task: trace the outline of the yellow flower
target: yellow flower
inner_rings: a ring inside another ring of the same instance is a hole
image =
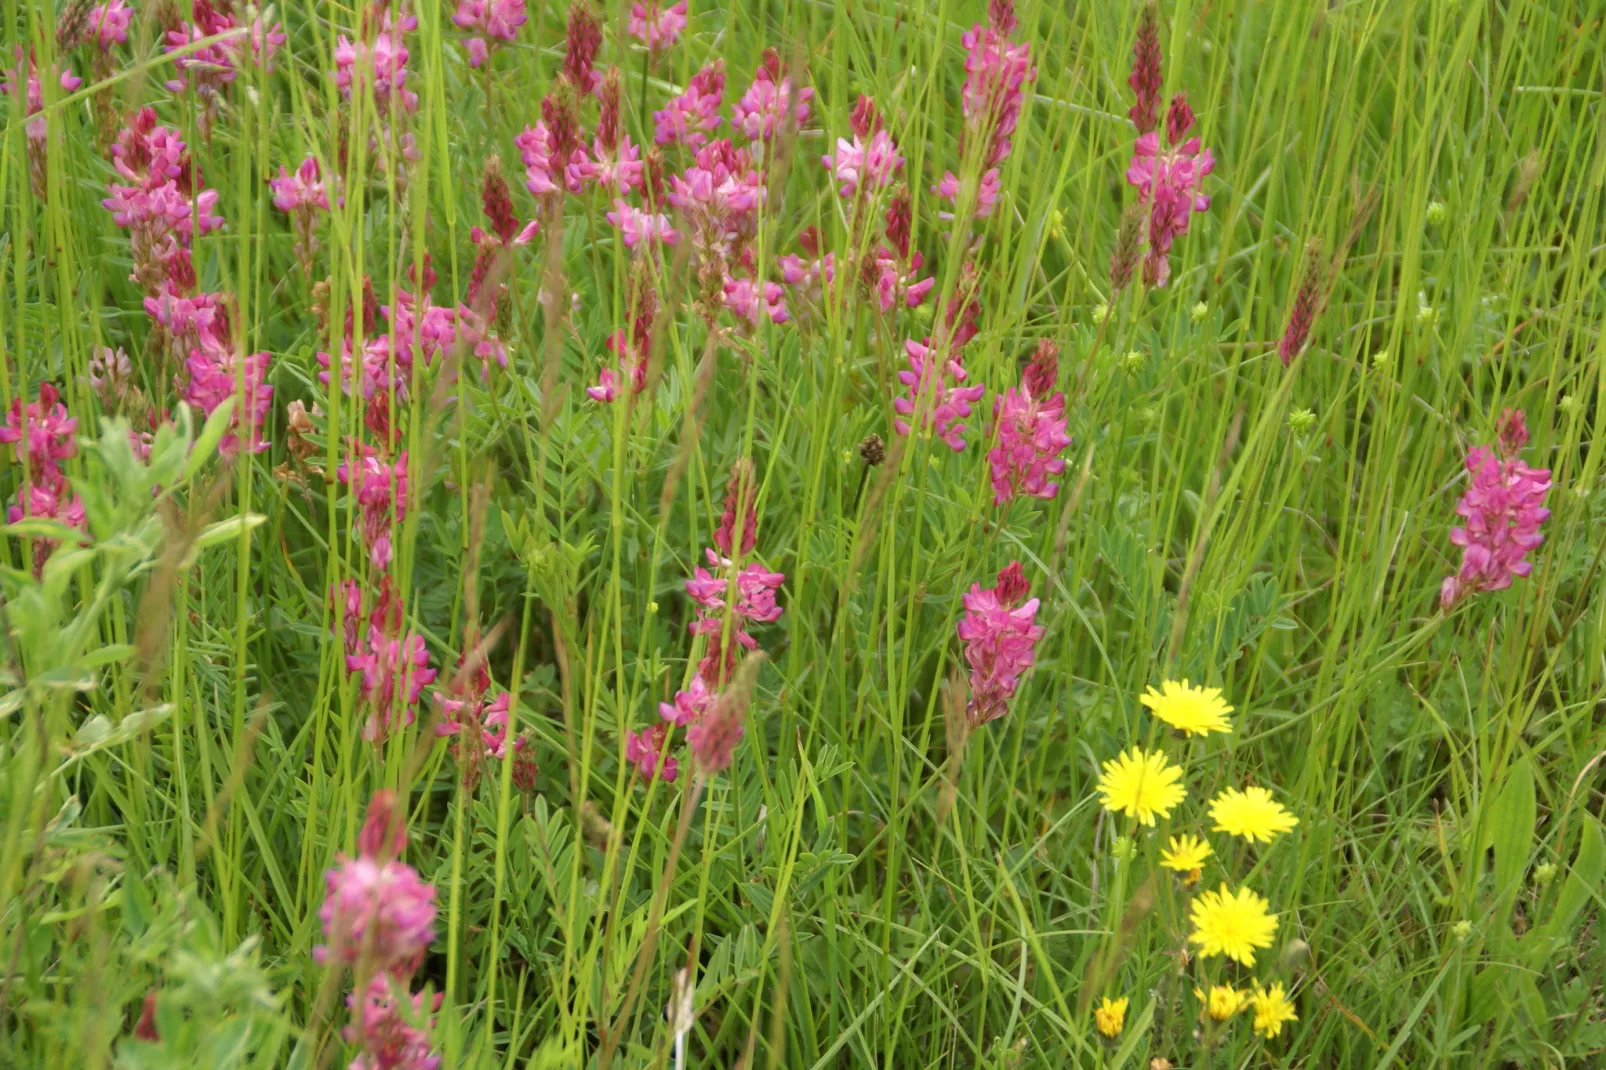
[[[1250,994],[1227,985],[1214,985],[1207,993],[1195,987],[1194,993],[1201,1002],[1206,1013],[1214,1020],[1223,1021],[1231,1018],[1249,1002]]]
[[[1153,827],[1156,816],[1167,818],[1172,809],[1186,797],[1186,790],[1180,782],[1182,772],[1179,767],[1168,764],[1163,754],[1157,751],[1146,753],[1140,747],[1120,753],[1118,759],[1105,762],[1097,790],[1103,797],[1103,806],[1108,811],[1129,814],[1143,824]]]
[[[1261,988],[1258,983],[1250,1000],[1254,1013],[1253,1030],[1269,1040],[1279,1035],[1285,1022],[1298,1021],[1293,1003],[1286,995],[1282,984],[1273,985],[1269,991]]]
[[[1270,792],[1264,788],[1252,786],[1244,790],[1228,789],[1219,794],[1210,804],[1210,814],[1215,821],[1214,830],[1256,841],[1268,842],[1278,834],[1292,829],[1298,824],[1297,819],[1271,797]]]
[[[1198,945],[1200,958],[1222,954],[1247,966],[1253,966],[1255,949],[1269,947],[1278,924],[1276,917],[1270,913],[1268,901],[1246,887],[1233,894],[1223,882],[1218,891],[1205,891],[1192,903],[1191,916],[1195,931],[1189,935],[1189,942]]]
[[[1213,853],[1210,844],[1199,837],[1191,835],[1170,837],[1167,848],[1161,853],[1161,865],[1166,868],[1183,873],[1194,873],[1201,869],[1204,863]]]
[[[1129,1002],[1127,996],[1113,1001],[1107,997],[1103,997],[1101,1006],[1094,1010],[1095,1025],[1101,1033],[1107,1037],[1113,1038],[1121,1032]]]
[[[1221,688],[1192,687],[1186,679],[1180,682],[1165,680],[1160,691],[1150,686],[1140,700],[1142,704],[1150,709],[1163,721],[1187,735],[1205,735],[1212,732],[1230,733],[1231,726],[1227,716],[1234,709],[1223,700]]]

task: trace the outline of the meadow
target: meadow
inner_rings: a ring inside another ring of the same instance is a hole
[[[1606,1065],[1606,341],[1606,4],[1599,0],[745,0],[3,1],[0,173],[0,472],[0,1066],[26,1068],[1091,1067],[1585,1067]]]

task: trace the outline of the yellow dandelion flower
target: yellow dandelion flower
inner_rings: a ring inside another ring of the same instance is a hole
[[[1094,1010],[1095,1025],[1101,1033],[1107,1037],[1114,1038],[1122,1031],[1129,1000],[1126,996],[1114,1001],[1104,996],[1100,1007]]]
[[[1250,999],[1254,1014],[1253,1030],[1267,1039],[1272,1039],[1279,1035],[1285,1023],[1298,1020],[1293,1003],[1286,995],[1282,984],[1273,985],[1270,990],[1263,989],[1257,985]]]
[[[1105,762],[1097,790],[1103,797],[1102,804],[1107,811],[1129,814],[1146,826],[1154,826],[1156,817],[1167,818],[1172,809],[1186,797],[1186,790],[1181,783],[1182,769],[1168,763],[1161,752],[1146,752],[1136,747],[1129,751],[1123,751],[1117,759]]]
[[[1252,786],[1243,790],[1228,789],[1219,794],[1210,804],[1210,814],[1215,821],[1214,830],[1260,842],[1268,842],[1279,834],[1297,826],[1298,820],[1280,804],[1274,801],[1268,789]]]
[[[1269,913],[1269,902],[1246,887],[1233,894],[1223,882],[1218,891],[1205,891],[1194,900],[1191,910],[1194,932],[1189,935],[1189,942],[1199,946],[1201,958],[1222,954],[1247,966],[1253,966],[1255,949],[1269,947],[1278,924],[1275,915]]]
[[[1163,721],[1187,735],[1204,735],[1214,732],[1226,733],[1232,731],[1227,715],[1234,709],[1223,700],[1221,688],[1192,687],[1187,679],[1180,682],[1169,680],[1163,682],[1161,691],[1150,686],[1140,700],[1143,705],[1151,710]]]
[[[1167,848],[1161,853],[1161,865],[1166,868],[1183,873],[1190,873],[1200,870],[1205,862],[1213,853],[1210,844],[1201,838],[1194,835],[1170,836]]]
[[[1250,1001],[1250,993],[1236,989],[1229,985],[1214,985],[1207,993],[1198,988],[1193,989],[1195,996],[1200,1000],[1206,1015],[1217,1021],[1224,1021],[1230,1019]]]

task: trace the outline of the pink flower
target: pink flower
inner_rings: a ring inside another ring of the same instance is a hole
[[[415,708],[425,686],[435,679],[437,672],[429,667],[429,656],[422,637],[411,633],[401,636],[393,636],[370,624],[366,648],[355,655],[347,655],[346,662],[348,672],[361,673],[360,700],[372,706],[362,734],[365,741],[383,743],[394,728],[412,724],[415,719]]]
[[[1467,523],[1452,529],[1449,540],[1464,550],[1459,572],[1445,579],[1441,587],[1441,604],[1446,610],[1471,592],[1501,590],[1511,585],[1513,577],[1529,575],[1533,567],[1525,556],[1544,541],[1538,529],[1550,513],[1542,504],[1552,484],[1549,470],[1530,468],[1514,454],[1526,437],[1526,426],[1519,423],[1520,434],[1513,430],[1502,435],[1503,456],[1486,447],[1474,447],[1464,462],[1472,482],[1455,510]]]
[[[944,358],[927,342],[920,343],[910,339],[905,342],[910,369],[899,373],[899,379],[908,390],[908,395],[894,400],[894,409],[899,415],[893,423],[899,434],[908,435],[912,429],[911,418],[958,452],[965,448],[963,419],[970,415],[972,404],[980,400],[985,393],[984,385],[961,386],[968,374],[956,358]]]
[[[858,134],[851,143],[842,137],[837,139],[835,154],[822,155],[822,163],[834,173],[836,179],[841,183],[839,194],[846,199],[854,196],[862,183],[872,192],[886,186],[905,162],[892,139],[885,129],[880,129],[871,135],[868,146]]]
[[[976,190],[973,214],[975,218],[986,218],[991,216],[1001,195],[1001,179],[999,167],[992,167],[982,173]],[[952,172],[945,172],[944,177],[933,190],[940,198],[957,202],[961,188],[960,179]],[[953,213],[939,212],[939,219],[953,219]]]
[[[738,552],[743,555],[750,553],[755,546],[757,522],[756,499],[756,473],[751,460],[743,456],[734,463],[728,479],[722,514],[713,536],[714,545],[722,554],[729,556]],[[741,535],[739,548],[735,542],[739,511],[741,515]]]
[[[573,193],[581,192],[583,176],[588,168],[588,159],[583,148],[576,147],[565,154],[559,131],[545,118],[526,129],[514,139],[526,168],[526,188],[535,196],[551,203],[561,196],[565,189]],[[547,107],[543,101],[543,112],[560,110]]]
[[[109,0],[92,8],[89,15],[89,24],[99,47],[102,51],[109,51],[114,44],[126,43],[129,29],[134,12],[123,0]]]
[[[823,257],[808,259],[791,253],[777,257],[776,262],[785,283],[795,290],[794,296],[810,303],[817,304],[823,300],[826,286],[835,281],[835,264],[834,253],[827,252]]]
[[[693,76],[684,92],[670,100],[665,109],[654,112],[655,140],[656,145],[683,144],[695,151],[707,142],[707,134],[712,132],[720,122],[718,113],[722,99],[725,81],[723,61],[716,60]]]
[[[390,536],[393,526],[405,519],[408,490],[408,451],[401,451],[393,462],[386,462],[375,449],[359,443],[356,457],[338,466],[337,477],[340,482],[351,487],[363,517],[359,530],[365,543],[370,547],[371,561],[375,568],[382,571],[388,568],[390,557]]]
[[[330,206],[317,159],[309,155],[301,162],[293,176],[281,165],[279,178],[268,180],[275,207],[279,210],[287,213],[301,210],[320,209],[328,212]]]
[[[1007,35],[1013,30],[1013,18],[1011,14],[1002,24],[985,26],[978,23],[961,37],[967,52],[964,67],[966,75],[961,98],[966,137],[982,138],[989,146],[982,156],[984,167],[997,166],[1009,155],[1012,147],[1011,137],[1017,126],[1025,95],[1025,84],[1035,78],[1035,68],[1031,65],[1029,44],[1012,42]],[[962,147],[961,156],[968,155]]]
[[[349,965],[366,964],[370,969],[410,976],[434,938],[436,888],[421,880],[416,871],[404,863],[363,853],[354,858],[340,857],[336,866],[326,872],[326,898],[319,913],[327,943],[314,949],[316,961]]]
[[[602,26],[590,4],[581,0],[570,4],[566,26],[564,61],[562,71],[563,76],[576,91],[582,94],[590,94],[598,88],[600,77],[593,68],[602,43]]]
[[[766,49],[763,60],[748,90],[732,107],[731,124],[751,140],[769,140],[790,121],[800,126],[806,121],[810,113],[809,102],[814,94],[812,88],[804,88],[796,92],[796,103],[793,102],[793,88],[790,78],[782,76],[779,57],[772,49]]]
[[[404,34],[417,28],[417,17],[404,12],[399,14],[386,7],[383,11],[372,45],[361,39],[355,42],[342,35],[337,38],[334,54],[336,66],[336,84],[345,99],[350,99],[355,91],[367,87],[371,89],[376,110],[382,116],[389,115],[394,105],[408,112],[417,111],[418,95],[406,88],[408,51],[404,43]]]
[[[1138,189],[1141,201],[1148,205],[1148,252],[1145,262],[1145,280],[1150,286],[1165,286],[1169,277],[1169,252],[1175,238],[1187,232],[1192,214],[1208,210],[1210,198],[1200,192],[1203,180],[1214,168],[1214,157],[1208,149],[1202,149],[1199,137],[1181,140],[1194,121],[1184,95],[1179,94],[1172,100],[1167,119],[1167,132],[1172,148],[1161,150],[1159,131],[1151,130],[1138,138],[1134,148],[1135,155],[1126,173],[1127,182]]]
[[[957,626],[958,636],[965,644],[965,658],[970,667],[970,699],[965,713],[973,727],[1003,716],[1024,672],[1033,665],[1035,645],[1045,631],[1033,622],[1040,602],[1035,598],[1022,602],[1029,590],[1019,563],[1013,562],[999,573],[995,588],[984,590],[976,583],[962,599],[967,612]]]
[[[32,482],[19,492],[17,502],[7,509],[7,523],[16,524],[28,516],[55,520],[81,531],[87,531],[87,515],[81,499],[76,496],[69,498],[70,489],[65,479],[58,478],[50,482]],[[36,542],[34,548],[34,569],[36,576],[40,573],[57,544],[54,540],[40,538]]]
[[[348,994],[347,1004],[354,1016],[354,1021],[343,1030],[344,1040],[362,1049],[347,1070],[438,1070],[443,1060],[431,1050],[428,1028],[420,1028],[410,1023],[423,1020],[432,1029],[435,1020],[427,1014],[439,1009],[444,993],[436,993],[426,1013],[424,993],[408,996],[405,983],[381,971],[373,976],[361,998],[355,990]]]
[[[785,303],[785,291],[778,283],[768,282],[759,284],[748,278],[730,278],[724,282],[724,301],[726,306],[746,323],[749,329],[756,329],[762,317],[766,315],[775,324],[787,322],[789,316]]]
[[[917,251],[913,253],[905,270],[895,252],[886,246],[879,246],[872,258],[866,258],[865,266],[873,276],[879,307],[883,313],[891,312],[900,302],[910,308],[918,307],[936,284],[936,278],[917,279],[916,274],[923,266],[923,255]]]
[[[189,380],[184,392],[184,400],[208,415],[227,398],[236,397],[237,401],[230,419],[230,430],[219,443],[219,454],[226,459],[242,448],[251,453],[260,453],[268,448],[269,443],[261,437],[261,431],[272,406],[273,387],[264,382],[272,356],[266,352],[238,355],[232,346],[204,345],[191,350],[186,363]]]
[[[622,240],[628,249],[644,243],[649,247],[659,242],[673,246],[679,239],[679,232],[672,227],[666,214],[650,212],[635,208],[622,198],[615,198],[614,203],[615,210],[606,214],[606,220],[620,229]]]
[[[628,25],[628,32],[642,42],[650,50],[654,51],[673,46],[687,25],[688,2],[684,0],[660,9],[657,0],[633,0]]]
[[[665,752],[665,742],[668,736],[668,725],[658,723],[641,732],[627,731],[625,736],[626,746],[626,760],[635,765],[641,778],[649,781],[656,777],[673,784],[678,775],[678,760]]]
[[[632,144],[627,133],[621,133],[617,147],[609,149],[600,138],[594,139],[591,159],[583,159],[575,164],[576,172],[582,181],[593,182],[605,191],[625,195],[642,186],[644,166],[639,158],[639,149]]]
[[[708,710],[716,697],[701,675],[694,675],[688,689],[677,691],[673,703],[660,703],[659,708],[660,717],[667,723],[678,726],[686,726],[699,720]]]
[[[63,478],[60,462],[77,454],[74,436],[78,420],[70,416],[54,385],[44,381],[38,388],[38,401],[28,404],[25,411],[20,396],[14,400],[6,422],[0,426],[0,443],[10,444],[19,463],[27,465],[30,479],[36,484],[53,486]]]
[[[452,19],[455,25],[462,29],[484,34],[491,39],[492,45],[515,40],[519,30],[528,18],[525,0],[460,0]],[[470,67],[480,67],[488,57],[487,43],[479,37],[471,37],[464,43],[470,54]]]
[[[743,737],[749,695],[736,693],[738,688],[732,688],[721,694],[704,716],[687,730],[687,742],[693,758],[702,772],[710,774],[721,772],[729,767],[733,759],[735,749]]]
[[[605,368],[600,371],[598,385],[586,388],[587,395],[593,400],[603,403],[610,403],[616,399],[617,393],[617,377],[613,369]]]
[[[1063,394],[1052,389],[1057,375],[1057,348],[1044,339],[1019,388],[1006,390],[995,400],[994,413],[997,441],[988,456],[996,505],[1003,505],[1019,494],[1049,500],[1056,495],[1059,485],[1048,478],[1063,472],[1066,461],[1058,455],[1072,443],[1066,429]]]
[[[656,312],[656,297],[649,292],[646,296],[638,298],[629,332],[623,329],[615,330],[605,345],[616,357],[619,372],[606,368],[601,372],[598,385],[587,389],[587,394],[594,400],[605,403],[615,401],[621,380],[628,380],[632,396],[638,395],[645,389],[647,380],[647,363],[650,355],[652,323]]]
[[[233,15],[220,13],[208,0],[192,0],[193,24],[166,31],[164,48],[168,52],[181,52],[173,59],[173,67],[183,76],[169,81],[166,88],[177,93],[191,87],[204,97],[213,97],[236,78],[239,66],[248,61],[258,64],[266,71],[273,71],[273,53],[287,42],[287,36],[279,23],[270,29],[258,18],[253,20],[246,35],[228,37],[187,53],[181,51],[194,44],[236,30],[240,24]]]
[[[758,643],[745,629],[750,622],[769,623],[779,619],[783,612],[774,598],[786,578],[784,574],[767,571],[757,563],[749,563],[734,576],[737,601],[731,613],[732,636],[744,647],[755,649]],[[696,635],[718,635],[724,632],[726,600],[730,582],[728,575],[732,563],[720,557],[711,549],[706,551],[710,565],[726,575],[716,575],[701,567],[694,569],[693,577],[684,582],[688,595],[699,607],[698,615],[689,625],[689,631]]]

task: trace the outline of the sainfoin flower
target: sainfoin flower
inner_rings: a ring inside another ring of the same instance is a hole
[[[943,357],[929,341],[917,342],[911,339],[904,343],[910,367],[897,376],[908,392],[894,400],[895,417],[894,426],[899,434],[908,435],[916,425],[929,431],[956,451],[965,449],[964,420],[971,414],[972,406],[986,394],[984,385],[962,386],[968,374],[956,356]]]
[[[394,460],[387,460],[372,447],[359,444],[356,455],[337,468],[338,479],[352,488],[361,514],[360,534],[369,551],[373,567],[382,571],[388,568],[393,551],[391,534],[393,526],[405,519],[408,493],[408,451],[401,451]]]
[[[1211,199],[1201,192],[1203,180],[1214,168],[1214,158],[1210,150],[1202,148],[1199,137],[1185,137],[1195,121],[1184,94],[1177,94],[1172,100],[1166,120],[1167,148],[1162,148],[1159,131],[1151,130],[1136,140],[1133,159],[1126,172],[1127,181],[1137,189],[1148,212],[1147,240],[1148,250],[1144,265],[1144,280],[1149,286],[1164,287],[1170,277],[1169,253],[1175,238],[1187,233],[1192,213],[1207,211]]]
[[[408,112],[417,111],[418,95],[406,87],[409,53],[404,43],[404,35],[417,28],[417,17],[403,11],[398,13],[385,6],[371,46],[361,38],[354,42],[343,35],[338,37],[334,51],[336,85],[346,99],[365,86],[371,88],[376,111],[382,116],[388,115],[396,106]]]
[[[999,572],[995,587],[984,589],[977,583],[962,597],[966,613],[957,626],[958,636],[965,644],[965,659],[970,668],[970,697],[965,714],[972,727],[1003,717],[1025,671],[1034,663],[1034,648],[1045,632],[1034,620],[1040,600],[1026,597],[1028,586],[1019,562],[1012,562]]]
[[[1104,808],[1112,812],[1126,814],[1146,826],[1153,827],[1156,818],[1165,818],[1186,796],[1181,769],[1169,763],[1161,751],[1146,752],[1137,746],[1128,751],[1122,751],[1118,758],[1103,763],[1103,773],[1097,787]]]
[[[744,736],[746,714],[751,695],[751,683],[744,684],[739,680],[721,693],[704,716],[687,730],[687,744],[699,770],[707,774],[715,774],[728,768],[732,761],[735,749]]]
[[[1529,467],[1516,454],[1526,440],[1527,432],[1518,412],[1513,421],[1522,430],[1502,435],[1501,451],[1480,446],[1469,451],[1465,464],[1471,483],[1455,509],[1466,523],[1451,530],[1450,541],[1463,550],[1459,571],[1445,579],[1440,590],[1441,605],[1447,610],[1469,594],[1509,588],[1514,577],[1529,575],[1533,566],[1525,557],[1545,540],[1538,530],[1551,513],[1543,504],[1552,484],[1549,470]]]
[[[626,732],[626,760],[636,766],[638,773],[643,780],[650,780],[656,777],[670,783],[674,782],[678,775],[678,760],[664,750],[669,726],[659,722],[642,732]]]
[[[88,20],[89,29],[99,48],[104,52],[116,44],[126,43],[134,11],[124,0],[109,0],[90,9]]]
[[[615,198],[613,211],[606,214],[607,221],[620,229],[622,240],[627,248],[633,249],[640,245],[649,248],[656,244],[674,245],[679,240],[679,232],[672,227],[668,215],[635,208],[622,198]]]
[[[1156,128],[1161,90],[1163,82],[1161,49],[1158,20],[1158,4],[1152,1],[1143,7],[1133,50],[1133,66],[1127,82],[1135,95],[1135,102],[1128,115],[1140,135],[1147,134]]]
[[[353,1015],[353,1021],[343,1031],[344,1040],[362,1049],[347,1070],[438,1070],[443,1060],[431,1050],[428,1030],[412,1023],[434,1024],[425,1008],[425,994],[419,993],[409,996],[403,982],[385,973],[379,973],[372,977],[360,999],[356,989],[347,995],[347,1004]],[[429,1013],[439,1009],[444,994],[436,993],[430,1002]]]
[[[356,858],[341,856],[326,874],[327,894],[320,912],[326,943],[313,951],[318,962],[335,962],[347,965],[365,964],[369,969],[404,978],[411,976],[434,937],[436,889],[422,880],[412,867],[396,859],[391,851],[360,851]]]
[[[744,95],[732,106],[731,125],[752,140],[770,140],[790,122],[800,126],[809,116],[813,89],[804,88],[794,91],[790,78],[783,75],[778,54],[772,49],[766,49],[753,81]]]
[[[437,671],[429,667],[429,656],[423,638],[415,634],[394,635],[370,624],[366,646],[356,654],[346,656],[347,671],[362,674],[358,698],[370,707],[362,734],[365,741],[383,743],[396,728],[414,723],[416,707],[425,686],[435,679]]]
[[[271,355],[266,352],[236,355],[231,346],[202,346],[192,350],[186,364],[189,379],[184,393],[185,401],[209,415],[229,396],[237,399],[230,418],[229,431],[219,442],[219,454],[227,459],[243,448],[246,452],[260,453],[270,445],[260,434],[272,406],[273,387],[265,382]]]
[[[862,188],[873,192],[886,186],[903,164],[904,160],[886,129],[879,129],[869,137],[868,145],[859,134],[850,141],[838,137],[835,153],[822,156],[822,164],[832,171],[837,181],[841,183],[839,190],[842,197],[851,198]]]
[[[1056,390],[1058,349],[1050,341],[1042,341],[1018,388],[1006,389],[994,402],[996,441],[988,455],[995,505],[1003,505],[1020,494],[1045,500],[1054,498],[1059,485],[1050,479],[1064,471],[1065,461],[1059,454],[1073,441],[1066,431],[1065,396]]]
[[[628,25],[628,32],[639,40],[651,51],[673,46],[687,25],[688,1],[683,0],[668,6],[661,6],[657,0],[633,0]]]
[[[458,28],[489,37],[491,47],[516,39],[518,31],[528,18],[525,0],[460,0],[451,19]],[[487,43],[482,37],[474,36],[465,41],[465,48],[469,51],[471,68],[480,66],[488,57]]]
[[[1011,152],[1013,135],[1023,106],[1026,83],[1035,78],[1035,68],[1031,65],[1029,44],[1013,42],[1009,37],[1015,27],[1012,9],[1007,4],[989,7],[989,24],[976,24],[962,36],[962,43],[967,51],[964,67],[966,75],[961,98],[966,138],[980,138],[986,147],[982,154],[983,168],[999,165]]]
[[[694,150],[706,144],[709,134],[716,129],[720,121],[718,112],[722,101],[725,79],[723,61],[717,60],[700,70],[690,80],[684,92],[670,99],[665,108],[654,113],[655,143],[659,145],[682,144]]]
[[[78,420],[70,416],[54,385],[44,381],[39,387],[37,400],[24,407],[20,396],[14,400],[6,422],[0,426],[0,443],[10,444],[19,464],[26,464],[33,482],[53,486],[62,476],[60,462],[77,454],[74,436]]]
[[[1201,958],[1224,955],[1246,966],[1253,967],[1255,950],[1270,946],[1277,924],[1276,916],[1270,913],[1268,901],[1245,887],[1233,893],[1223,883],[1217,891],[1205,891],[1192,902],[1191,915],[1194,930],[1189,936],[1189,942],[1197,946]]]

